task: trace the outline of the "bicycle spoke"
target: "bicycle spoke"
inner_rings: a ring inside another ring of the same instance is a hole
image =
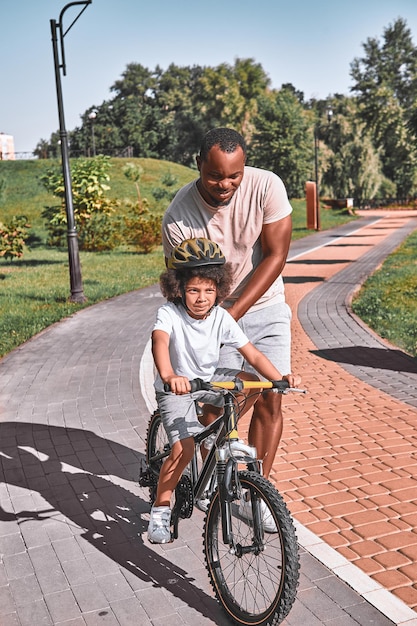
[[[261,544],[256,543],[253,522],[241,517],[237,503],[232,506],[232,528],[234,543],[233,548],[222,543],[222,526],[219,503],[217,493],[212,501],[207,514],[205,525],[205,553],[208,570],[216,595],[236,624],[279,624],[288,613],[294,601],[298,579],[298,549],[289,513],[279,495],[267,481],[254,472],[241,472],[240,477],[242,486],[254,493],[264,502],[263,515],[267,512],[277,521],[277,532],[272,533],[264,532]]]

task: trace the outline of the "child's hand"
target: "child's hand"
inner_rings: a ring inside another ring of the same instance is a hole
[[[289,384],[289,386],[293,388],[295,387],[299,387],[301,383],[301,378],[299,375],[293,374],[288,374],[284,376],[283,375],[283,380],[286,380]]]
[[[167,378],[164,382],[170,385],[171,392],[176,393],[174,394],[180,395],[188,393],[191,391],[191,386],[188,378],[181,376],[174,375]]]

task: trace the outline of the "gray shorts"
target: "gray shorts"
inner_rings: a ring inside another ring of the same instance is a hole
[[[182,395],[156,391],[156,397],[162,422],[168,437],[169,442],[171,446],[178,441],[195,435],[202,430],[203,426],[198,420],[196,410],[195,401],[222,407],[224,403],[224,395],[213,392],[200,391]],[[211,380],[213,381],[218,380],[226,381],[233,380],[240,371],[228,368],[218,368]]]
[[[291,372],[291,309],[286,303],[282,302],[245,314],[238,322],[250,341],[272,362],[283,376]],[[223,346],[220,353],[219,367],[227,367],[245,371],[249,373],[258,373],[249,364],[245,362],[241,354],[236,350],[228,346]]]

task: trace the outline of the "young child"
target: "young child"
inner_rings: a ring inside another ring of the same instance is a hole
[[[219,246],[215,242],[202,238],[195,238],[184,241],[174,249],[168,263],[168,269],[160,276],[160,288],[167,302],[158,309],[156,321],[152,334],[152,351],[157,373],[155,383],[156,397],[162,420],[172,450],[161,469],[155,502],[151,510],[147,536],[152,543],[170,543],[171,496],[184,470],[194,455],[193,436],[201,430],[202,426],[197,417],[195,403],[196,399],[208,405],[207,412],[220,414],[223,397],[213,393],[203,391],[190,393],[190,380],[198,377],[208,381],[217,379],[230,380],[237,376],[252,380],[254,376],[233,370],[216,370],[221,344],[233,345],[264,379],[273,380],[286,379],[292,387],[299,379],[291,374],[283,376],[272,364],[249,340],[229,313],[218,305],[228,294],[231,283],[230,269]],[[256,399],[256,395],[246,401],[244,413],[252,406]],[[168,383],[172,391],[164,392],[164,383]]]

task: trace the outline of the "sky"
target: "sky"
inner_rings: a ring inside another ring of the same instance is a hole
[[[370,36],[382,40],[384,30],[399,17],[405,19],[417,47],[417,0],[211,0],[205,3],[194,0],[92,0],[75,24],[71,25],[83,5],[68,6],[63,15],[64,40],[67,69],[66,77],[61,75],[66,130],[70,131],[81,124],[81,115],[88,109],[114,97],[109,88],[119,79],[129,63],[139,63],[152,71],[158,64],[164,71],[172,63],[181,66],[197,65],[214,67],[222,63],[233,65],[236,59],[250,58],[261,65],[271,81],[271,86],[278,89],[283,83],[292,83],[296,89],[303,92],[306,100],[313,98],[325,98],[334,93],[350,95],[350,65],[355,57],[363,57],[363,44]],[[69,3],[53,0],[0,0],[0,57],[1,61],[0,96],[0,132],[14,136],[15,152],[32,152],[41,138],[49,140],[51,133],[59,129],[59,125],[50,22],[59,19],[61,12]]]

